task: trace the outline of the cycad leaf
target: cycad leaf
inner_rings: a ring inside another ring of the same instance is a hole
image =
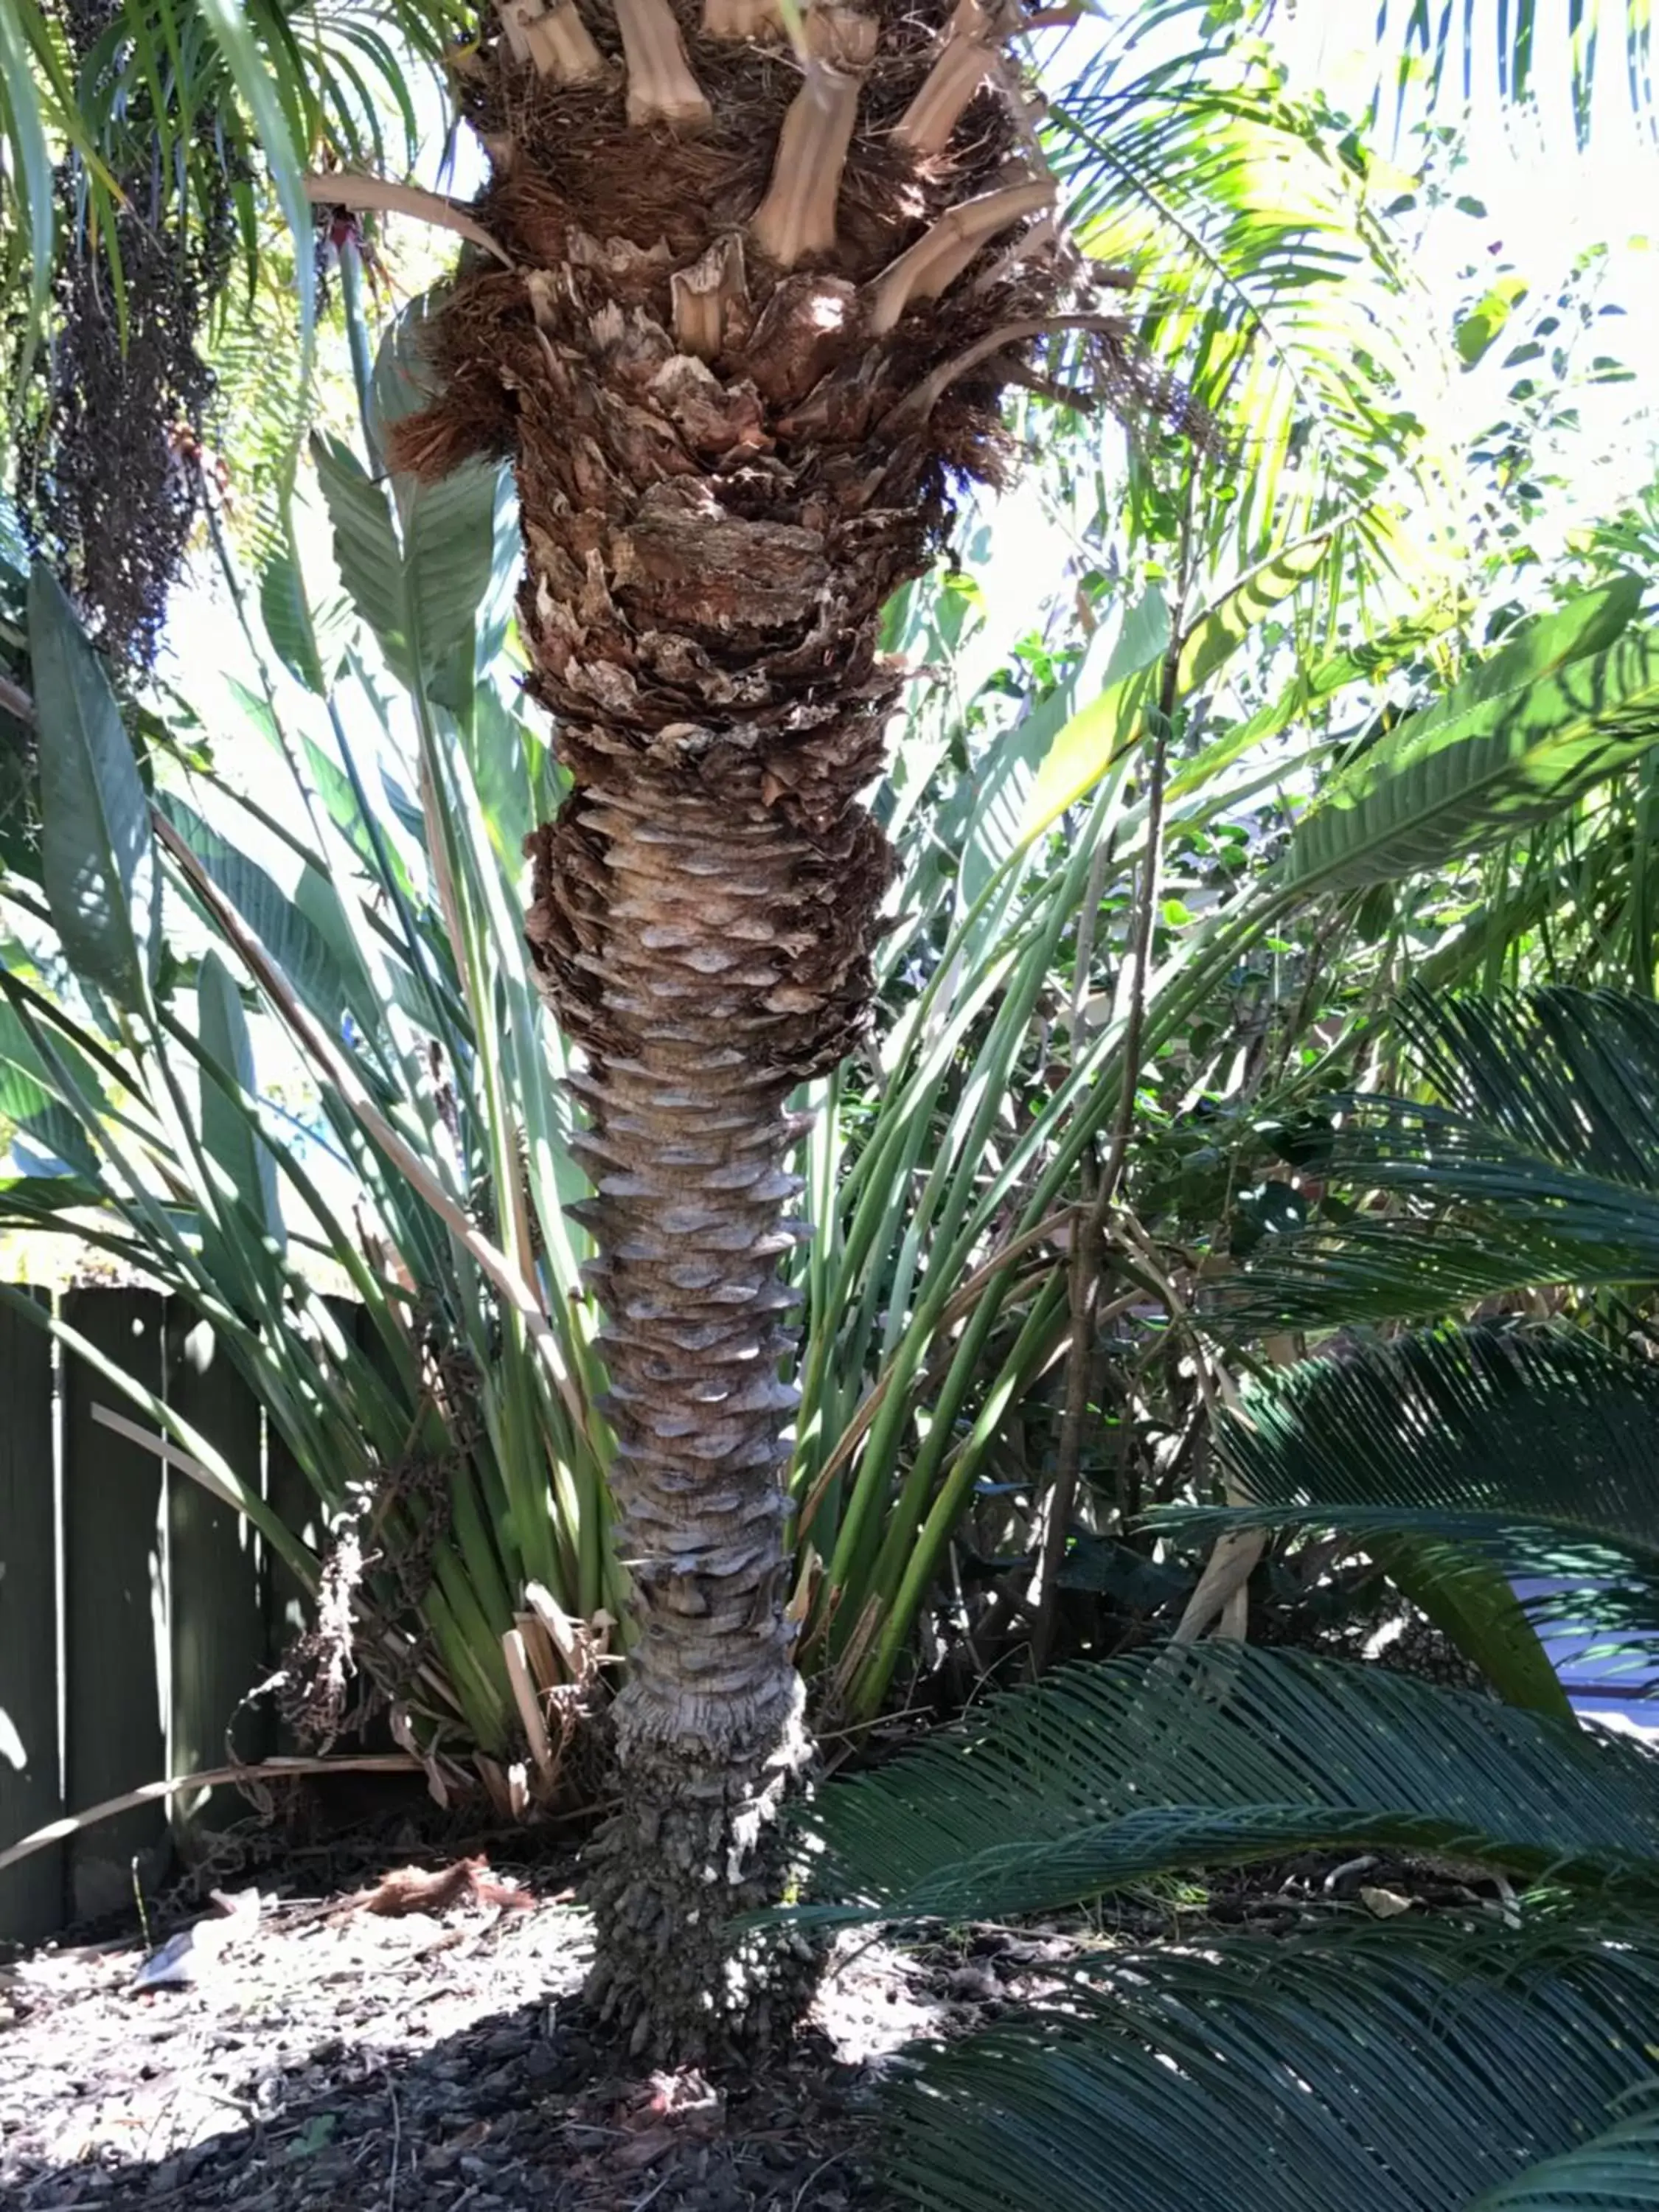
[[[1647,2110],[1620,2121],[1590,2141],[1540,2162],[1514,2179],[1483,2194],[1467,2212],[1634,2212],[1634,2208],[1659,2206],[1659,2108],[1650,2103]],[[1652,2057],[1650,2041],[1643,2055]]]
[[[1412,1334],[1387,1344],[1350,1347],[1279,1374],[1218,1419],[1216,1442],[1251,1508],[1242,1517],[1254,1524],[1336,1526],[1362,1538],[1374,1530],[1470,1550],[1510,1578],[1564,1581],[1572,1588],[1544,1612],[1616,1631],[1659,1633],[1659,1366],[1618,1356],[1583,1334],[1474,1328]],[[1455,1557],[1443,1569],[1455,1581]]]
[[[1639,1745],[1370,1668],[1218,1645],[1078,1668],[994,1700],[968,1723],[879,1771],[826,1790],[811,1818],[827,1850],[826,1892],[859,1900],[836,1917],[977,1919],[1056,1908],[1165,1871],[1257,1860],[1325,1844],[1424,1850],[1487,1860],[1517,1872],[1659,1894],[1659,1759]]]
[[[1285,884],[1310,892],[1351,890],[1442,865],[1484,838],[1510,835],[1549,815],[1642,755],[1659,735],[1659,633],[1627,633],[1605,651],[1579,658],[1445,717],[1433,708],[1423,722],[1412,717],[1334,781],[1298,825],[1282,869]]]
[[[146,796],[110,685],[67,597],[48,568],[37,562],[29,586],[30,647],[39,722],[42,880],[63,952],[78,975],[121,1006],[136,1012],[148,1002],[161,951],[161,885]]]
[[[1329,1102],[1337,1126],[1322,1170],[1333,1181],[1401,1194],[1407,1206],[1301,1233],[1255,1255],[1242,1277],[1217,1287],[1215,1307],[1235,1322],[1280,1328],[1329,1327],[1370,1318],[1429,1318],[1528,1283],[1624,1284],[1659,1279],[1659,1006],[1647,998],[1552,988],[1515,997],[1440,999],[1413,992],[1397,1018],[1443,1104],[1370,1096]]]
[[[1619,2100],[1649,2078],[1659,1948],[1644,1936],[1617,1950],[1588,1936],[1528,1945],[1492,1929],[1392,1929],[1362,1936],[1329,1931],[1289,1944],[1206,1939],[1202,1956],[1175,1948],[1106,1958],[1091,1986],[1066,1991],[1064,2013],[1018,2021],[928,2053],[886,2093],[888,2169],[912,2198],[940,2212],[1478,2212],[1525,2206],[1642,2204],[1652,2197],[1527,2196],[1525,2173],[1608,2124]],[[1628,2157],[1640,2144],[1614,2131],[1600,2141]]]

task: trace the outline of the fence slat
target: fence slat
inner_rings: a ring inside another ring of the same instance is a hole
[[[160,1459],[94,1420],[93,1408],[100,1403],[131,1413],[106,1379],[71,1353],[64,1362],[64,1507],[68,1802],[73,1810],[164,1777],[166,1753],[161,1668],[166,1629],[162,1577],[162,1469]],[[76,1918],[95,1917],[131,1905],[135,1856],[141,1881],[157,1878],[167,1852],[167,1816],[159,1803],[135,1809],[80,1833],[69,1845],[69,1893]],[[153,1292],[89,1288],[71,1292],[65,1302],[66,1322],[108,1358],[160,1395],[163,1301]]]
[[[264,1577],[255,1534],[228,1505],[176,1467],[168,1478],[169,1617],[172,1668],[172,1771],[176,1775],[227,1763],[226,1731],[234,1717],[234,1755],[254,1759],[269,1749],[268,1710],[264,1701],[237,1711],[264,1674]],[[256,1493],[259,1488],[260,1418],[258,1404],[208,1324],[176,1301],[167,1312],[167,1404],[208,1439]],[[173,1832],[181,1836],[198,1826],[222,1826],[246,1811],[234,1792],[221,1790],[197,1802],[181,1795],[171,1800]]]
[[[56,1611],[57,1559],[52,1439],[52,1344],[46,1331],[14,1310],[0,1308],[0,1845],[8,1844],[60,1815]],[[55,1844],[0,1874],[0,1937],[27,1943],[57,1932],[64,1914],[64,1862],[62,1846]]]

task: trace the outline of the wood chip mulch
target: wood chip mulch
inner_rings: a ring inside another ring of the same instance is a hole
[[[872,2144],[874,2083],[896,2048],[932,2026],[929,2002],[901,1959],[878,1947],[853,1953],[827,1984],[816,2019],[788,2051],[729,2078],[634,2073],[585,2034],[580,1992],[588,1943],[585,1918],[550,1880],[527,1911],[477,1863],[388,1902],[387,1883],[324,1899],[264,1901],[230,1933],[204,1919],[193,1983],[135,1991],[141,1941],[39,1951],[0,1972],[0,2199],[16,2212],[78,2206],[221,2212],[890,2212]]]

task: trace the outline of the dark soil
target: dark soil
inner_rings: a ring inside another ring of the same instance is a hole
[[[465,1896],[439,1909],[387,1917],[365,1908],[362,1892],[266,1903],[256,1923],[202,1968],[198,1985],[136,1993],[131,1984],[145,1949],[138,1936],[39,1952],[0,1972],[0,2196],[19,2212],[69,2206],[232,2208],[241,2212],[869,2212],[892,2203],[873,2177],[872,2103],[878,2069],[898,2045],[932,2027],[940,2009],[913,1992],[908,1967],[885,1948],[853,1949],[827,1979],[815,2018],[792,2048],[736,2075],[641,2075],[586,2038],[580,1998],[587,1927],[556,1878],[535,1877],[532,1910]]]
[[[1017,2004],[1064,2002],[1071,1979],[1105,1951],[1226,1929],[1274,1941],[1332,1915],[1504,1912],[1508,1897],[1475,1869],[1438,1862],[1316,1853],[1197,1885],[1154,1885],[1051,1924],[937,1935],[908,1955],[855,1933],[830,1960],[811,2019],[790,2048],[728,2074],[646,2074],[588,2033],[580,1994],[589,1931],[569,1893],[570,1865],[466,1864],[454,1836],[425,1843],[424,1868],[449,1873],[447,1895],[418,1894],[419,1910],[386,1913],[387,1873],[422,1847],[406,1824],[393,1848],[384,1822],[355,1838],[309,1844],[290,1831],[272,1860],[225,1838],[212,1865],[152,1915],[151,1941],[219,1919],[195,1894],[215,1878],[233,1893],[258,1887],[262,1905],[185,1987],[134,1990],[147,1947],[136,1927],[44,1948],[0,1970],[0,2198],[11,2212],[80,2206],[187,2208],[193,2212],[897,2212],[877,2141],[877,2089],[907,2043],[967,2032]]]

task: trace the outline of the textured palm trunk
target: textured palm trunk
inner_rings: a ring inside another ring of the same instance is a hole
[[[808,1755],[784,1609],[790,1297],[778,1272],[789,1245],[787,1096],[798,1081],[834,1066],[864,1021],[887,855],[859,799],[880,769],[883,726],[899,681],[877,653],[881,606],[941,542],[952,476],[994,476],[1006,453],[998,402],[1079,273],[1060,256],[1049,214],[1054,193],[1002,42],[1021,17],[1001,0],[889,0],[807,8],[792,45],[775,0],[507,0],[463,76],[463,100],[493,163],[476,212],[501,252],[465,262],[435,330],[442,396],[396,433],[395,460],[430,476],[479,451],[514,457],[527,554],[520,625],[574,787],[557,823],[538,831],[530,934],[546,994],[584,1054],[585,1145],[615,1427],[621,1550],[634,1574],[640,1632],[615,1718],[623,1809],[601,1842],[592,1876],[601,2001],[644,2047],[683,2057],[775,2015],[790,1958],[746,1948],[732,1916],[776,1893],[780,1811]],[[1087,289],[1064,324],[1107,397],[1171,404],[1139,380]]]

